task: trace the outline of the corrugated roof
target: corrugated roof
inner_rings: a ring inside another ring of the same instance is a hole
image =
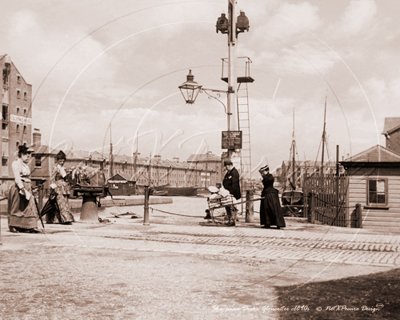
[[[381,134],[389,134],[394,131],[400,128],[400,117],[389,117],[385,118],[383,133]]]
[[[376,145],[356,155],[344,160],[344,161],[341,162],[400,162],[400,154],[398,154],[380,145]]]
[[[202,154],[191,154],[187,160],[187,162],[191,162],[198,161],[196,162],[205,161],[203,162],[210,161],[221,161],[221,157],[219,157],[209,152],[210,153]]]

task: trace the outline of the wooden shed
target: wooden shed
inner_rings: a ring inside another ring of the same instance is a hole
[[[107,181],[107,185],[111,194],[114,196],[127,196],[134,195],[135,193],[135,189],[136,183],[135,181],[131,181],[129,180],[121,174],[116,174]]]
[[[400,231],[400,154],[392,151],[380,145],[377,145],[373,147],[341,162],[345,169],[348,180],[348,188],[346,198],[347,216],[350,216],[357,203],[361,204],[362,220],[361,228],[379,230],[387,232]]]

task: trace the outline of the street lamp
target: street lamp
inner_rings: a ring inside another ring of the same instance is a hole
[[[194,77],[191,72],[191,70],[189,70],[189,74],[187,75],[187,79],[179,88],[187,104],[193,104],[195,101],[202,87],[201,85],[198,85],[198,83],[194,81]]]
[[[194,76],[191,72],[191,70],[189,70],[189,74],[187,76],[187,81],[182,84],[179,88],[187,104],[194,104],[195,101],[199,93],[206,93],[209,97],[214,99],[221,103],[224,107],[225,111],[227,114],[227,110],[225,104],[219,99],[221,93],[229,94],[227,93],[229,92],[225,90],[221,90],[205,88],[201,85],[194,81],[193,82]],[[217,93],[218,98],[214,96],[213,96],[208,92],[212,92]]]

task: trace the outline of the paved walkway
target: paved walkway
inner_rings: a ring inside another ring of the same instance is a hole
[[[335,227],[312,225],[300,219],[286,219],[288,225],[284,230],[270,229],[262,229],[255,223],[250,224],[240,221],[236,227],[224,227],[202,226],[197,223],[205,221],[198,217],[188,225],[166,224],[161,217],[169,215],[162,213],[153,216],[154,223],[149,226],[144,226],[141,218],[131,219],[129,215],[116,219],[106,211],[100,215],[105,219],[109,219],[111,223],[98,223],[92,224],[77,222],[70,226],[56,225],[45,225],[44,234],[13,234],[8,231],[6,217],[2,218],[1,238],[3,243],[0,250],[20,249],[21,243],[28,241],[35,245],[50,246],[76,246],[125,250],[136,250],[187,253],[206,255],[229,255],[248,257],[264,260],[281,259],[357,264],[364,264],[384,266],[400,266],[400,235],[384,235],[371,232],[361,229],[350,229]]]

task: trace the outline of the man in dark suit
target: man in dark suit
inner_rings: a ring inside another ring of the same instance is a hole
[[[240,185],[239,178],[239,174],[236,168],[235,168],[230,160],[224,160],[224,166],[227,172],[226,173],[222,183],[224,188],[229,191],[232,196],[238,201],[241,197]],[[229,219],[228,226],[235,226],[237,208],[233,205],[226,208]]]

